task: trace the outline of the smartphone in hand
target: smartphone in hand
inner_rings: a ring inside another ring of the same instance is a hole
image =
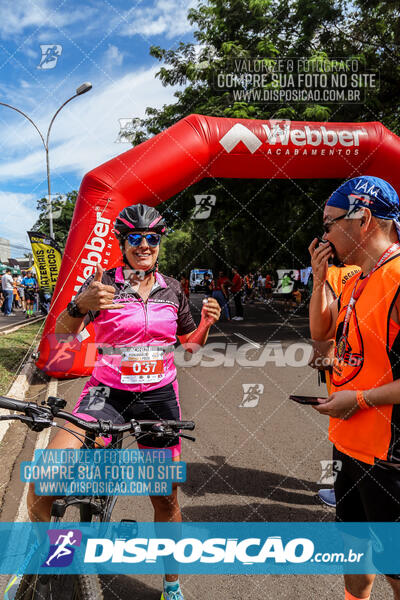
[[[290,399],[301,404],[306,405],[318,405],[321,403],[318,401],[318,397],[312,396],[291,395],[290,394],[289,399]],[[322,399],[327,399],[325,398],[319,398]]]

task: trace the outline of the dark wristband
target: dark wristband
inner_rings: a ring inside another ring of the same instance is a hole
[[[81,313],[75,301],[73,299],[67,306],[67,311],[69,315],[70,316],[74,318],[81,318],[85,317],[87,313]]]

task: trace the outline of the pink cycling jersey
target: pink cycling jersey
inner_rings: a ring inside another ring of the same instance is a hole
[[[124,348],[149,346],[168,347],[176,343],[178,335],[185,335],[197,329],[189,309],[187,299],[179,282],[172,278],[156,273],[154,285],[146,303],[124,278],[124,271],[122,267],[103,272],[102,283],[115,287],[114,303],[128,305],[120,309],[89,312],[85,319],[85,325],[93,320],[95,331],[95,342],[98,347]],[[176,379],[176,369],[172,351],[164,355],[164,377],[155,383],[121,383],[121,355],[97,355],[93,373],[95,379],[113,388],[139,392],[147,391],[163,387]],[[92,282],[93,275],[85,281],[78,294],[82,292]]]

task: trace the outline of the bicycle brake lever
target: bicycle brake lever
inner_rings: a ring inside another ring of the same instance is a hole
[[[196,441],[196,438],[195,438],[191,436],[189,436],[185,434],[179,434],[178,433],[179,437],[187,439],[194,442]]]
[[[40,432],[47,428],[52,427],[52,422],[44,418],[36,416],[28,416],[20,415],[19,420],[27,425],[29,429],[36,432]]]

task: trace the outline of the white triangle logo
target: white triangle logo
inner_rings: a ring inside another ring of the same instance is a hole
[[[228,154],[236,147],[239,142],[242,142],[252,154],[263,144],[255,134],[242,124],[235,124],[219,141]]]

